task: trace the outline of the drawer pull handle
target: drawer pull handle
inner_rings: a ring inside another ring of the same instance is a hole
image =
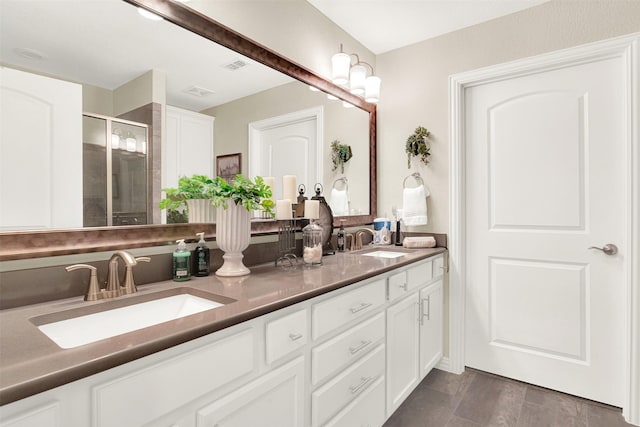
[[[361,380],[360,384],[359,384],[355,386],[350,386],[349,389],[351,393],[351,394],[355,394],[362,390],[365,387],[373,380],[373,377],[362,377]]]
[[[354,347],[350,347],[349,350],[352,355],[357,353],[372,343],[372,341],[366,341],[362,340],[360,344],[358,346]]]
[[[295,341],[303,337],[303,335],[301,334],[290,333],[289,336],[289,338],[293,341]]]
[[[406,293],[408,290],[408,283],[406,282],[402,283],[404,284],[399,284],[398,287],[402,288]]]
[[[371,304],[373,303],[361,303],[358,307],[352,308],[350,308],[351,313],[354,314],[363,310],[373,305]]]

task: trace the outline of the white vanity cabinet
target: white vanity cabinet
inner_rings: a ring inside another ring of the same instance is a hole
[[[386,311],[387,317],[387,348],[386,371],[387,380],[386,395],[386,416],[389,417],[400,405],[442,357],[442,279],[443,269],[432,267],[442,265],[444,257],[438,256],[426,262],[420,263],[390,277],[388,281],[388,297],[391,302]],[[407,276],[405,285],[398,278],[403,272]]]
[[[196,427],[239,427],[256,426],[295,427],[304,425],[304,384],[305,374],[303,357],[299,357],[291,362],[264,375],[254,381],[198,410],[196,414]]]
[[[438,255],[290,306],[66,385],[0,407],[0,427],[52,427],[81,426],[91,427],[132,426],[195,427],[268,426],[280,427],[359,426],[380,427],[442,357],[443,269],[435,267],[442,265],[442,256]]]
[[[432,284],[420,291],[420,379],[422,380],[440,360],[443,355],[443,280],[439,279]]]

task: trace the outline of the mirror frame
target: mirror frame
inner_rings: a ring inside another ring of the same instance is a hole
[[[353,226],[371,224],[377,213],[376,105],[370,103],[272,50],[246,37],[203,14],[171,0],[122,0],[133,5],[142,7],[187,30],[228,48],[249,58],[352,104],[369,113],[369,162],[370,166],[369,183],[369,215],[334,217],[334,226],[339,225],[341,219],[345,219],[345,226]],[[153,225],[84,228],[65,230],[35,230],[0,232],[0,261],[14,260],[156,246],[166,245],[186,236],[195,236],[196,232],[204,231],[207,238],[215,237],[215,224],[163,224]],[[277,233],[277,224],[274,220],[252,221],[252,236]]]

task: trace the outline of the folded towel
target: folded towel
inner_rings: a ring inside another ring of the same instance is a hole
[[[348,194],[346,190],[340,190],[333,188],[331,192],[330,201],[330,205],[332,212],[334,216],[338,216],[349,215],[349,203]]]
[[[408,248],[429,248],[436,247],[436,241],[434,237],[430,236],[418,236],[414,237],[405,237],[403,241],[403,247]]]
[[[412,226],[415,225],[426,225],[428,220],[426,198],[430,194],[424,185],[419,185],[418,187],[412,188],[404,188],[403,193],[403,211],[402,220],[404,225]]]

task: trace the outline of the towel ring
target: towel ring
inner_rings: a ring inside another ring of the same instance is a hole
[[[424,185],[424,181],[420,175],[420,173],[419,172],[415,172],[410,175],[404,178],[403,183],[403,188],[407,188],[406,185],[408,179],[410,178],[414,178],[418,185]]]
[[[340,183],[344,184],[343,185],[343,190],[348,191],[348,181],[346,177],[342,177],[335,180],[332,187],[334,189],[338,190],[340,189],[336,186]]]

